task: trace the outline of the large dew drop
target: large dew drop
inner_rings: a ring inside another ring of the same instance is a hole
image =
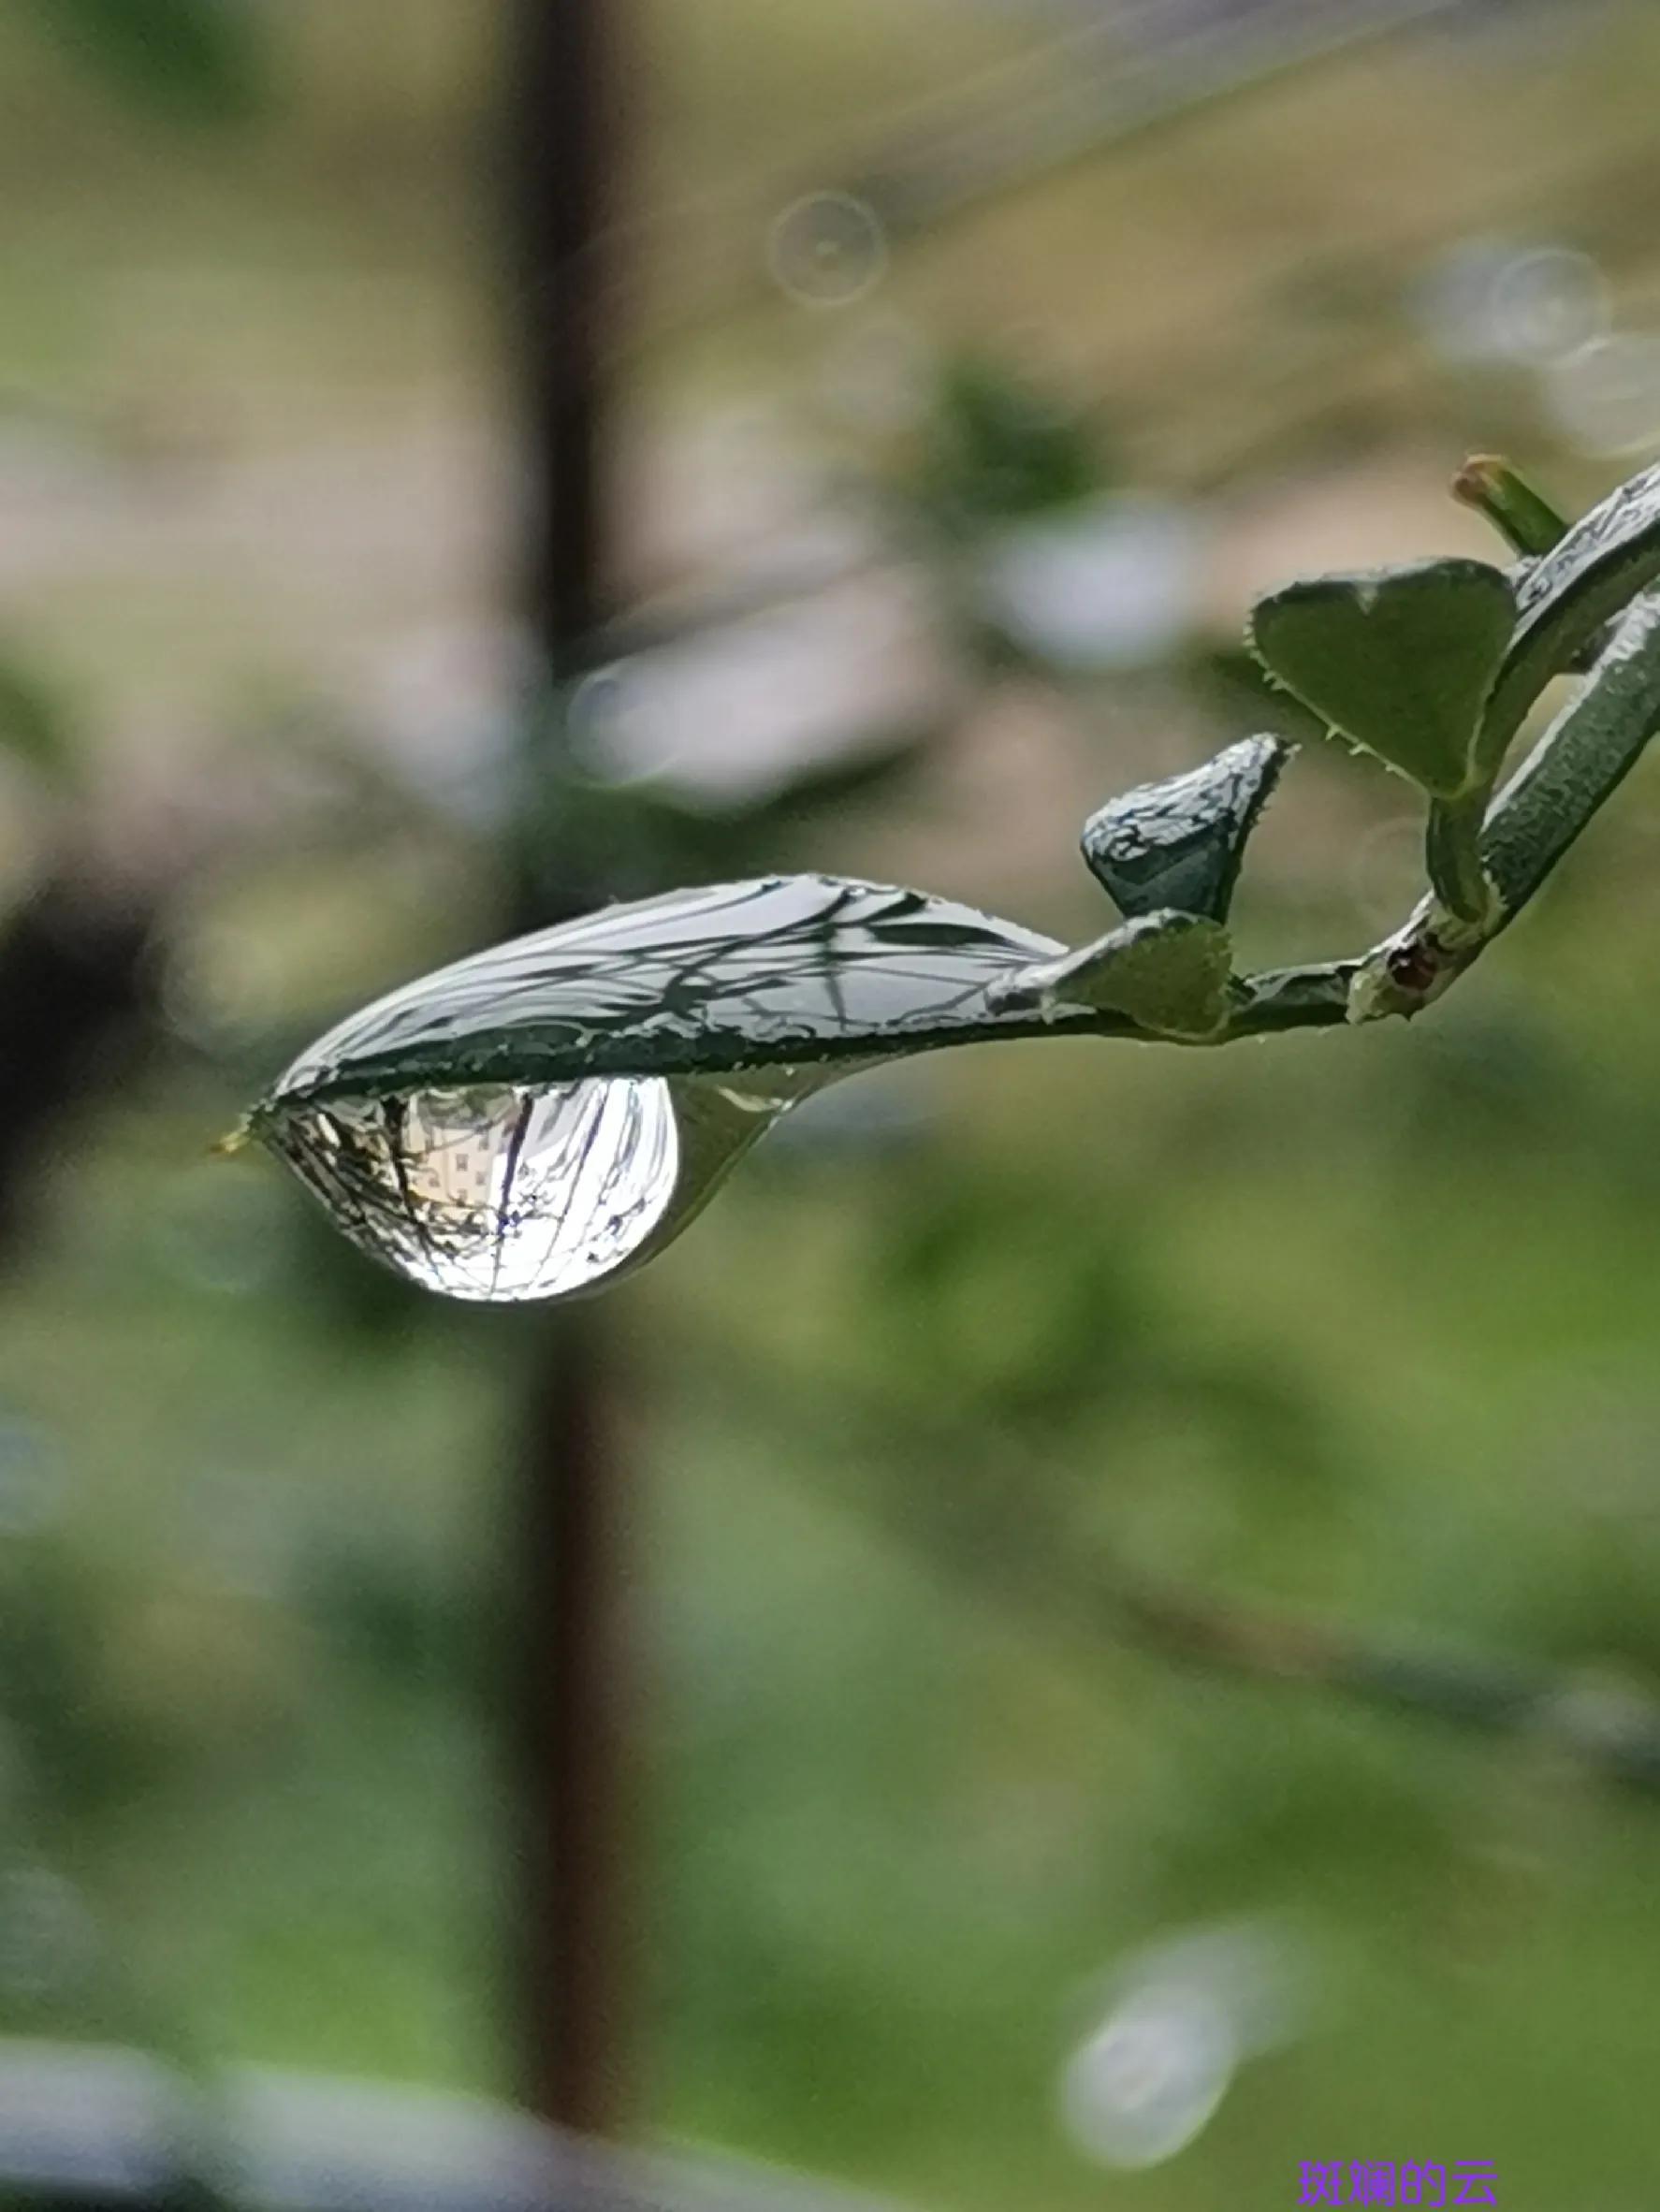
[[[332,1099],[300,1106],[271,1128],[269,1139],[358,1247],[430,1290],[470,1301],[546,1300],[582,1290],[619,1272],[651,1239],[670,1207],[681,1180],[681,1141],[671,1086],[663,1078],[593,1078],[535,1090],[502,1085],[428,1089],[401,1097]]]
[[[1027,1007],[1003,1011],[993,991],[1065,950],[1056,940],[914,890],[802,875],[706,886],[614,907],[491,947],[405,985],[350,1016],[300,1053],[252,1111],[244,1129],[286,1160],[359,1247],[428,1289],[474,1301],[550,1300],[596,1288],[651,1259],[691,1220],[735,1162],[794,1103],[871,1061],[1035,1023]],[[1087,1007],[1070,1017],[1092,1027],[1098,1016]]]

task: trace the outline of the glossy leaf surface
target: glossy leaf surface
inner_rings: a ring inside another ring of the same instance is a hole
[[[639,1265],[680,1231],[736,1159],[801,1096],[871,1059],[999,1031],[1044,1028],[1050,1014],[994,1003],[993,987],[1062,952],[1055,940],[915,891],[803,875],[713,887],[614,908],[482,953],[397,991],[335,1027],[289,1067],[252,1122],[362,1249],[424,1288],[459,1298],[503,1302],[578,1294]],[[1103,1017],[1080,1004],[1072,1018],[1098,1028]]]
[[[1081,842],[1085,863],[1128,918],[1168,909],[1225,922],[1247,840],[1292,749],[1274,736],[1260,735],[1240,740],[1197,769],[1132,790],[1108,802],[1087,822]]]
[[[1551,678],[1571,668],[1606,622],[1660,574],[1660,463],[1632,477],[1569,528],[1551,549],[1518,571],[1516,627],[1484,716],[1479,750],[1486,770],[1494,771],[1528,711]]]
[[[431,1084],[546,1084],[600,1075],[665,1074],[871,1057],[952,1041],[1004,1020],[987,1005],[987,988],[1062,949],[1055,940],[946,899],[860,881],[807,874],[702,888],[610,909],[482,952],[396,991],[339,1025],[290,1065],[255,1117],[303,1098],[398,1093]]]

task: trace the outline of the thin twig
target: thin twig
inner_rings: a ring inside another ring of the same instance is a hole
[[[1465,1729],[1513,1736],[1560,1747],[1611,1782],[1660,1795],[1660,1703],[1647,1695],[1505,1657],[1428,1651],[1397,1637],[1329,1626],[1167,1587],[1123,1583],[1107,1594],[1099,1618],[1118,1637],[1179,1661],[1259,1681],[1305,1684],[1390,1710],[1425,1717]]]
[[[1660,1699],[1604,1680],[1593,1668],[1565,1670],[1510,1656],[1430,1648],[1401,1632],[1325,1622],[1146,1576],[1081,1541],[1073,1526],[1041,1511],[1044,1486],[1023,1475],[1017,1509],[1000,1488],[990,1496],[968,1464],[956,1465],[949,1484],[888,1497],[866,1489],[852,1499],[924,1567],[982,1603],[991,1601],[1024,1632],[1035,1626],[1073,1652],[1134,1651],[1241,1681],[1323,1691],[1364,1706],[1565,1752],[1607,1782],[1660,1796]],[[850,1492],[838,1484],[837,1503],[846,1505]]]

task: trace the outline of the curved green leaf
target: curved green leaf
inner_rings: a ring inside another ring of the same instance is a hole
[[[1129,792],[1110,801],[1086,822],[1081,844],[1085,863],[1127,917],[1170,910],[1226,921],[1246,844],[1293,749],[1276,736],[1260,735],[1238,741],[1198,768]]]
[[[1056,940],[955,903],[906,889],[803,874],[702,888],[608,909],[482,952],[407,985],[338,1025],[290,1065],[256,1114],[330,1096],[387,1096],[430,1085],[553,1084],[591,1076],[673,1074],[803,1065],[903,1054],[1021,1026],[1018,1010],[992,1003],[993,988],[1063,951]]]
[[[1491,688],[1505,660],[1516,615],[1512,587],[1505,573],[1484,562],[1459,559],[1296,583],[1257,603],[1247,633],[1252,648],[1271,674],[1339,732],[1439,798],[1456,798],[1479,786],[1475,737]]]
[[[1660,575],[1660,463],[1629,479],[1572,526],[1550,551],[1519,571],[1514,633],[1485,710],[1478,747],[1483,775],[1492,778],[1532,706],[1552,677],[1570,669],[1609,620]]]
[[[1482,838],[1483,859],[1501,896],[1505,921],[1522,907],[1640,758],[1660,728],[1660,593],[1639,597],[1623,618],[1584,686],[1574,693],[1505,786],[1487,821]]]

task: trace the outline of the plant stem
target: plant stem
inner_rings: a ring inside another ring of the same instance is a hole
[[[1044,1486],[1022,1481],[1016,1506],[1001,1481],[988,1489],[969,1457],[945,1490],[906,1490],[903,1504],[873,1488],[858,1492],[857,1506],[931,1574],[971,1596],[977,1609],[989,1602],[1024,1631],[1034,1625],[1084,1658],[1106,1649],[1137,1652],[1245,1681],[1325,1691],[1370,1707],[1564,1751],[1607,1781],[1660,1796],[1660,1701],[1580,1674],[1509,1656],[1428,1649],[1397,1634],[1321,1622],[1236,1598],[1153,1579],[1083,1542],[1067,1518],[1033,1509]]]
[[[1224,1038],[1332,1025],[1345,1019],[1414,1013],[1438,997],[1517,916],[1636,764],[1660,726],[1660,593],[1634,601],[1583,688],[1558,716],[1500,793],[1482,827],[1479,852],[1497,896],[1493,914],[1476,936],[1451,931],[1436,900],[1424,900],[1398,931],[1359,960],[1335,961],[1246,977]]]
[[[1454,498],[1485,516],[1518,555],[1530,559],[1550,552],[1567,532],[1570,524],[1501,456],[1472,456],[1454,477],[1451,488]]]
[[[1485,789],[1456,800],[1431,799],[1425,843],[1425,867],[1433,890],[1452,915],[1475,927],[1484,927],[1493,918],[1495,906],[1494,892],[1483,867],[1479,837],[1489,794]]]
[[[1401,1641],[1311,1623],[1170,1587],[1122,1582],[1110,1588],[1100,1618],[1129,1640],[1181,1661],[1247,1677],[1322,1688],[1376,1706],[1485,1732],[1534,1739],[1566,1751],[1612,1783],[1660,1794],[1660,1707],[1653,1700],[1507,1657],[1427,1652]]]

